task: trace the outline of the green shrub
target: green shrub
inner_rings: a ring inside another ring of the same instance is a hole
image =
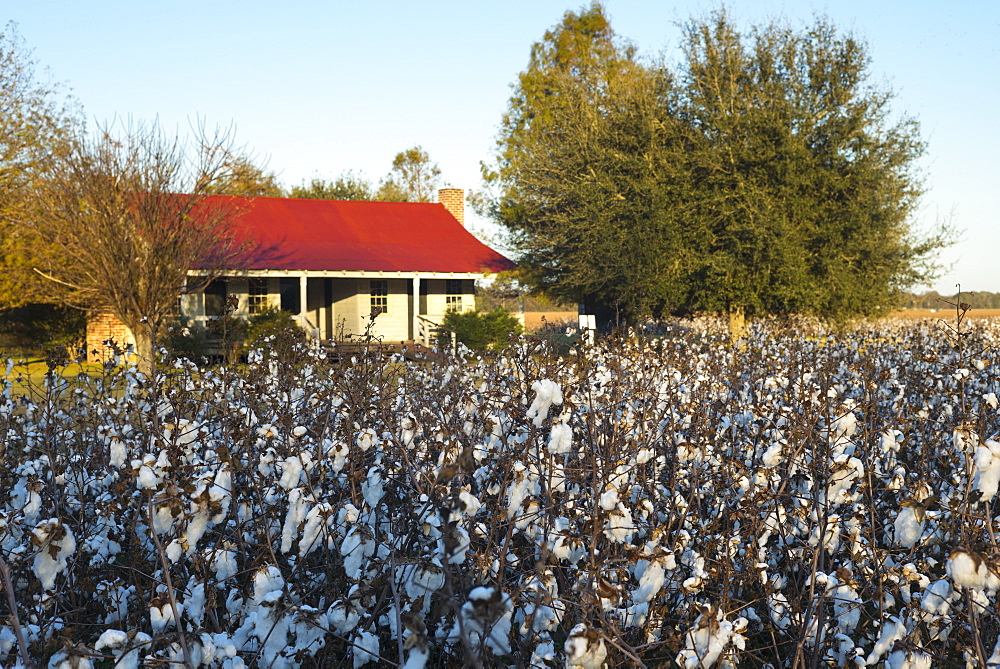
[[[173,353],[194,360],[205,357],[220,356],[228,363],[233,363],[246,355],[251,350],[259,346],[267,352],[279,346],[284,350],[308,342],[306,332],[302,329],[294,315],[276,308],[269,308],[246,319],[239,318],[229,315],[208,320],[207,326],[195,325],[188,327],[176,326],[171,328],[168,334],[167,346]]]
[[[295,315],[283,310],[275,308],[268,308],[254,315],[249,318],[244,344],[248,349],[262,344],[266,338],[273,337],[305,344],[307,340],[306,332],[302,328]]]
[[[514,315],[499,306],[490,312],[482,313],[471,311],[462,312],[448,311],[442,323],[442,331],[439,337],[439,346],[451,346],[453,332],[459,342],[475,351],[492,350],[501,350],[506,347],[512,335],[522,334],[522,326]]]
[[[75,355],[77,349],[83,345],[85,339],[86,323],[86,314],[82,310],[51,304],[35,303],[0,311],[0,346],[9,352],[15,352],[19,355],[62,356],[68,354]]]

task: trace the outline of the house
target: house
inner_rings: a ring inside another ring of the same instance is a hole
[[[294,313],[312,339],[332,340],[369,332],[385,341],[411,341],[428,344],[447,310],[474,310],[474,280],[513,268],[513,263],[475,238],[464,226],[464,192],[449,187],[439,192],[439,203],[414,203],[273,198],[239,198],[241,213],[235,229],[252,243],[240,267],[225,268],[203,291],[180,296],[180,318],[186,325],[198,325],[221,316],[229,299],[237,304],[234,316],[249,317],[273,306]],[[111,337],[129,342],[113,319],[103,314],[88,329],[88,350],[101,349],[101,342]],[[194,268],[188,274],[193,278],[208,272]]]

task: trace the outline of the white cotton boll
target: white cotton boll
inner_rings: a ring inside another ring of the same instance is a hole
[[[532,384],[531,388],[535,393],[535,397],[525,416],[538,428],[542,423],[547,417],[552,404],[561,405],[563,400],[561,390],[557,384],[550,380],[537,380]]]
[[[313,507],[308,513],[305,519],[305,524],[299,544],[299,554],[302,558],[323,545],[322,535],[326,526],[328,517],[332,514],[332,506],[327,503],[322,503]]]
[[[302,462],[298,456],[291,456],[282,461],[282,475],[278,485],[286,490],[290,490],[298,486],[300,481],[302,470]]]
[[[237,554],[236,548],[230,546],[215,551],[211,561],[211,565],[216,577],[217,583],[217,587],[225,587],[224,582],[238,573]]]
[[[849,503],[857,498],[858,493],[849,493],[855,482],[861,479],[864,475],[864,468],[862,463],[859,459],[845,454],[835,457],[830,470],[826,500],[831,504]]]
[[[152,630],[154,634],[159,634],[170,624],[174,624],[174,612],[169,600],[165,601],[157,599],[150,607],[150,621]]]
[[[338,600],[331,605],[327,612],[327,618],[330,624],[338,634],[344,635],[354,629],[360,621],[360,612],[349,601],[343,600]]]
[[[838,630],[843,633],[853,631],[859,623],[863,603],[857,591],[849,581],[849,572],[845,575],[844,582],[840,581],[836,575],[831,574],[827,585],[829,596],[833,600],[834,614],[838,621]],[[842,569],[837,571],[842,574]]]
[[[379,441],[376,431],[371,428],[366,428],[358,433],[356,440],[357,445],[362,451],[366,451],[374,446],[378,445]]]
[[[545,634],[545,639],[541,641],[533,651],[528,666],[533,669],[540,667],[545,667],[554,666],[556,658],[556,653],[554,643]]]
[[[636,527],[630,510],[619,503],[616,508],[609,513],[604,530],[604,534],[608,539],[614,543],[626,543],[631,542],[635,532]]]
[[[832,443],[842,446],[856,434],[858,426],[858,420],[856,416],[853,412],[854,405],[853,401],[848,400],[840,408],[841,415],[832,422],[830,428],[832,439]]]
[[[939,615],[943,616],[948,615],[950,608],[950,600],[954,592],[951,583],[945,579],[941,579],[931,584],[925,589],[921,599],[920,605],[923,610],[933,615]]]
[[[276,590],[267,594],[259,604],[260,609],[254,622],[254,634],[261,643],[260,653],[262,661],[260,665],[271,667],[288,666],[286,662],[279,662],[279,658],[287,645],[287,638],[290,621],[281,609],[280,602],[284,594],[280,591]]]
[[[557,423],[551,428],[549,441],[547,447],[548,452],[552,454],[559,454],[568,453],[572,451],[573,432],[572,427],[564,423]]]
[[[429,563],[421,563],[409,570],[409,576],[406,581],[405,587],[407,595],[414,601],[422,598],[424,614],[428,611],[430,606],[431,595],[443,587],[445,583],[445,572],[439,563],[431,562]]]
[[[783,454],[785,445],[779,441],[773,443],[764,453],[761,457],[761,461],[764,466],[768,468],[773,468],[779,465],[783,462],[784,458]]]
[[[337,519],[337,526],[340,533],[344,534],[349,530],[348,526],[358,522],[360,515],[360,511],[352,503],[348,502],[338,510]]]
[[[896,650],[890,654],[886,661],[886,665],[887,669],[931,669],[932,665],[932,657],[924,652],[916,651]],[[991,666],[988,662],[986,666]]]
[[[93,661],[86,655],[80,654],[73,649],[62,650],[53,655],[49,661],[48,665],[49,669],[94,669]],[[15,667],[23,667],[19,662]]]
[[[787,599],[782,593],[779,592],[768,595],[768,602],[769,614],[772,621],[780,630],[786,630],[792,622],[789,610],[789,604]]]
[[[4,626],[0,626],[0,657],[3,657],[9,654],[16,644],[17,640],[13,631],[8,627]]]
[[[462,513],[468,517],[474,517],[478,512],[481,507],[481,503],[479,499],[471,494],[466,490],[461,490],[458,497],[464,506]]]
[[[356,669],[370,662],[379,662],[380,646],[378,636],[368,631],[362,631],[353,641],[353,663],[354,669]]]
[[[332,469],[334,474],[339,474],[346,466],[349,453],[349,444],[345,442],[339,442],[327,448],[327,455],[333,457]]]
[[[607,648],[604,640],[599,631],[589,628],[585,623],[580,623],[573,628],[565,643],[564,649],[568,669],[602,669],[607,655]]]
[[[506,515],[509,520],[519,514],[522,503],[530,495],[537,495],[540,491],[538,478],[531,473],[521,461],[514,464],[514,475],[512,483],[508,486],[507,493],[508,502]]]
[[[153,490],[157,489],[161,481],[150,466],[146,465],[142,465],[139,469],[137,479],[137,488],[140,489]]]
[[[187,547],[187,555],[190,556],[194,554],[198,542],[204,535],[207,530],[210,523],[209,518],[206,512],[201,512],[193,515],[189,520],[184,532],[183,542]]]
[[[172,564],[176,564],[185,551],[179,539],[174,539],[166,546],[165,553],[167,557]]]
[[[468,594],[468,601],[459,609],[463,624],[460,626],[457,620],[448,638],[452,641],[458,641],[460,633],[467,633],[475,646],[485,637],[485,643],[498,656],[510,654],[510,637],[513,609],[513,601],[508,594],[491,587],[476,587]]]
[[[1000,666],[1000,638],[998,638],[991,655],[989,659],[987,660],[986,665],[988,668]],[[928,664],[927,669],[932,665]]]
[[[109,447],[109,464],[115,468],[119,468],[123,466],[127,457],[127,451],[124,443],[118,437],[112,437]]]
[[[905,624],[898,617],[890,617],[887,621],[883,622],[880,636],[873,649],[865,661],[868,666],[873,666],[886,652],[890,650],[896,641],[902,639],[906,636],[906,631]]]
[[[271,565],[264,568],[259,569],[254,575],[253,583],[254,587],[253,602],[254,606],[258,606],[269,593],[283,590],[285,583],[280,571],[276,566]]]
[[[469,534],[467,530],[460,526],[455,526],[451,531],[451,539],[448,543],[442,542],[445,551],[448,564],[461,564],[465,561],[471,542]]]
[[[218,511],[209,519],[213,523],[220,523],[228,514],[231,501],[233,488],[232,479],[232,470],[228,467],[223,467],[215,475],[212,486],[208,489],[210,501],[218,503]]]
[[[619,502],[619,498],[618,489],[611,487],[600,496],[599,505],[603,510],[609,511],[615,508]]]
[[[102,650],[106,648],[113,651],[123,648],[129,641],[127,633],[119,630],[110,629],[102,633],[95,645],[95,650]]]
[[[639,579],[639,587],[634,593],[632,598],[634,602],[643,603],[651,601],[664,585],[666,578],[666,571],[662,560],[654,560],[647,565]]]
[[[280,549],[281,553],[288,553],[298,535],[298,529],[300,524],[304,520],[306,513],[306,503],[303,497],[303,491],[299,488],[295,488],[288,494],[288,508],[283,525]]]
[[[879,447],[881,452],[885,454],[892,452],[898,452],[900,449],[900,440],[902,437],[902,433],[898,430],[890,429],[885,431],[881,434]]]
[[[32,542],[38,549],[33,562],[33,571],[41,583],[44,591],[53,589],[57,577],[67,566],[67,560],[76,551],[76,542],[71,530],[58,519],[49,519],[38,524],[32,531]]]
[[[992,409],[997,409],[1000,405],[1000,401],[995,393],[991,392],[983,395],[983,399],[988,406]]]
[[[138,669],[140,652],[151,639],[149,635],[140,631],[135,633],[134,638],[130,641],[128,634],[122,631],[110,629],[104,632],[95,644],[95,651],[113,655],[115,659],[114,669]],[[130,650],[126,651],[131,646]]]
[[[373,466],[368,471],[366,480],[361,484],[362,493],[366,503],[372,510],[376,509],[384,494],[383,480],[379,466]]]
[[[206,600],[204,588],[204,583],[198,583],[189,589],[189,595],[184,599],[183,608],[187,617],[199,626],[201,626],[204,617]]]
[[[682,463],[693,462],[699,462],[703,460],[705,456],[705,451],[699,446],[689,442],[683,441],[677,445],[677,460]]]
[[[989,440],[977,446],[975,454],[975,466],[976,470],[973,483],[973,487],[981,492],[983,502],[988,502],[995,496],[1000,485],[1000,443],[993,440]]]
[[[946,571],[955,586],[960,586],[975,589],[982,589],[986,584],[988,568],[980,555],[976,553],[972,553],[961,550],[954,550],[946,562]]]
[[[685,636],[686,646],[678,655],[676,659],[677,664],[686,669],[705,668],[713,666],[718,660],[734,636],[736,628],[745,629],[747,620],[740,618],[735,623],[725,620],[720,612],[716,613],[712,607],[704,608],[702,614],[697,618],[693,627]]]
[[[340,548],[344,561],[344,568],[348,578],[359,579],[361,575],[361,569],[364,564],[375,552],[375,541],[368,526],[354,525],[345,537]]]
[[[305,426],[297,426],[292,429],[292,434],[294,438],[300,438],[306,434],[308,430]]]
[[[401,669],[424,669],[430,656],[429,649],[425,647],[413,646],[406,655],[406,662],[402,665]]]
[[[894,542],[898,545],[909,548],[913,547],[923,534],[925,524],[924,520],[918,520],[917,515],[917,508],[910,506],[904,506],[900,510],[894,523]]]

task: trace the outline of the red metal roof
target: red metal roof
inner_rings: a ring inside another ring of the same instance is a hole
[[[442,204],[276,198],[259,197],[255,198],[234,198],[242,212],[233,227],[240,238],[246,235],[252,246],[242,267],[229,269],[275,270],[494,273],[514,268],[514,263],[485,245],[464,228]]]

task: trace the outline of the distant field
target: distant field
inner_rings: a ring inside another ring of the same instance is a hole
[[[952,307],[934,310],[926,309],[912,309],[896,311],[891,313],[890,317],[914,319],[926,319],[955,318],[955,311]],[[978,319],[991,318],[1000,318],[1000,309],[971,309],[966,313],[966,318]]]
[[[578,316],[576,311],[552,311],[550,312],[524,312],[525,324],[525,331],[529,333],[534,332],[542,327],[543,322],[550,324],[555,323],[578,324]]]
[[[576,325],[577,321],[577,313],[572,311],[553,311],[549,312],[524,312],[525,322],[525,331],[529,333],[536,331],[542,327],[543,320],[548,323],[563,323]],[[895,311],[889,314],[889,318],[900,318],[916,320],[925,319],[955,319],[955,314],[954,308],[934,309],[911,309]],[[966,317],[970,319],[1000,318],[1000,309],[973,309],[967,312]]]

